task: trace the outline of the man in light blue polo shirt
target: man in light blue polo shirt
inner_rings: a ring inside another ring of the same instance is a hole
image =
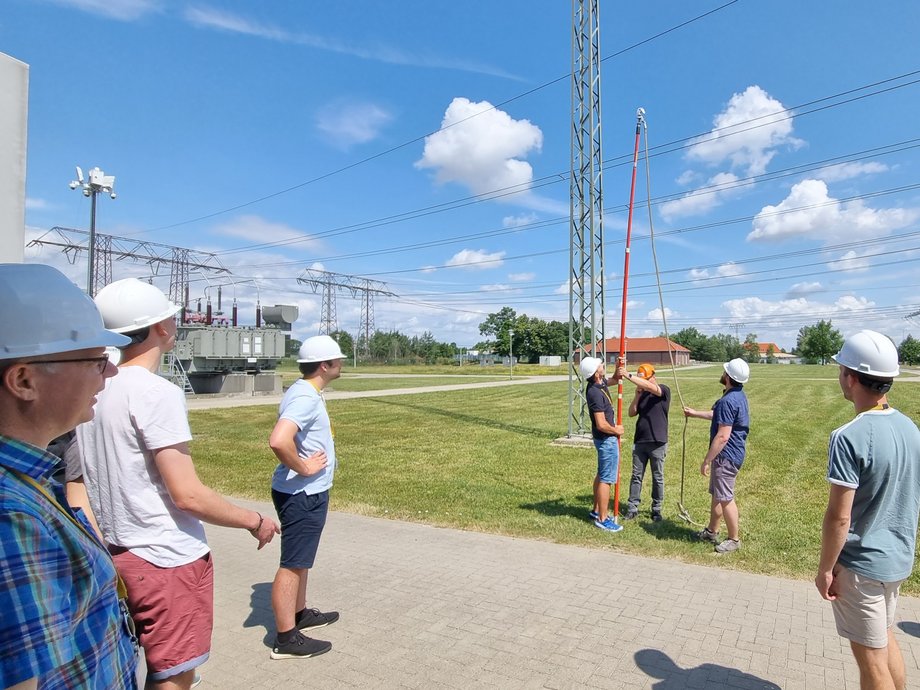
[[[330,651],[331,643],[306,637],[301,631],[323,627],[338,621],[339,613],[306,608],[306,589],[309,570],[313,565],[328,511],[329,490],[332,486],[336,460],[332,428],[322,394],[323,389],[340,375],[344,355],[335,341],[326,334],[307,339],[299,349],[298,363],[302,377],[289,388],[281,402],[278,421],[271,435],[270,446],[280,463],[272,476],[272,497],[282,528],[280,565],[272,586],[272,603],[277,629],[277,635],[271,655],[273,659],[309,658]]]
[[[861,688],[906,688],[904,661],[892,630],[900,584],[913,569],[920,500],[920,431],[912,420],[890,406],[886,395],[899,371],[898,354],[893,342],[878,332],[863,330],[848,338],[834,359],[839,365],[838,381],[844,397],[853,404],[857,417],[834,431],[830,437],[828,480],[831,486],[823,525],[820,561],[815,583],[823,599],[831,600],[838,633],[849,640],[859,668]]]

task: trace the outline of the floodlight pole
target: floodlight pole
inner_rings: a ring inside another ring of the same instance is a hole
[[[91,198],[91,206],[90,227],[88,243],[88,261],[86,291],[89,296],[93,297],[96,291],[95,276],[95,250],[96,234],[95,229],[96,221],[97,196],[100,192],[109,193],[112,199],[116,199],[116,194],[113,190],[116,177],[107,175],[96,166],[89,171],[89,179],[85,182],[81,167],[76,167],[77,179],[71,182],[69,186],[72,190],[80,187],[84,196]]]
[[[509,379],[513,381],[513,339],[514,331],[509,328],[509,356],[510,372]]]

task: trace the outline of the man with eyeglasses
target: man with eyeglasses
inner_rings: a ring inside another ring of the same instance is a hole
[[[89,688],[101,690],[135,688],[136,647],[119,599],[118,581],[112,560],[83,517],[68,507],[61,484],[51,479],[58,459],[45,450],[52,439],[93,418],[93,405],[106,380],[118,372],[105,358],[104,347],[125,344],[126,338],[105,329],[94,303],[59,271],[45,265],[0,264],[0,511],[0,687],[19,689]]]
[[[148,688],[189,690],[196,671],[209,657],[213,619],[213,566],[202,522],[248,530],[260,549],[280,531],[277,522],[254,511],[236,506],[199,481],[189,448],[191,435],[183,391],[157,374],[163,355],[174,349],[177,330],[175,315],[179,310],[157,287],[130,277],[105,286],[94,298],[107,328],[128,336],[130,342],[123,347],[118,376],[100,393],[94,420],[77,427],[77,442],[92,510],[127,587],[129,603],[145,653]]]

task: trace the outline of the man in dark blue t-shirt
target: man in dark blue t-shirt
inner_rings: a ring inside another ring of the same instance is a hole
[[[606,531],[617,532],[622,530],[622,526],[608,516],[608,506],[610,498],[610,486],[617,481],[619,466],[619,438],[624,432],[623,426],[616,423],[603,360],[591,357],[584,357],[578,366],[587,383],[585,392],[592,428],[592,436],[598,455],[598,469],[593,484],[594,506],[589,515],[594,521],[595,526]]]
[[[738,550],[740,545],[738,510],[734,495],[735,480],[745,458],[747,437],[750,423],[748,401],[742,389],[750,375],[749,365],[744,360],[737,358],[723,365],[724,371],[720,380],[725,392],[709,411],[700,411],[687,407],[683,408],[685,416],[710,420],[710,447],[700,467],[702,476],[710,475],[709,491],[712,495],[709,525],[696,534],[698,539],[716,544],[715,552],[726,553]],[[724,517],[729,538],[719,543],[718,535],[720,524]]]

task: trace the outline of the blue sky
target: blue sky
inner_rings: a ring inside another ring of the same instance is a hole
[[[531,316],[568,318],[571,16],[569,2],[251,2],[155,0],[9,0],[0,19],[0,50],[30,65],[27,235],[34,239],[54,226],[88,228],[89,202],[67,187],[76,165],[116,175],[117,200],[100,197],[96,228],[101,232],[216,253],[234,277],[223,296],[236,294],[246,321],[254,321],[254,301],[300,306],[295,336],[317,333],[321,298],[296,280],[309,267],[382,281],[397,297],[375,299],[375,326],[473,346],[485,315],[507,305]],[[906,2],[674,2],[601,3],[608,336],[618,336],[626,217],[636,107],[647,110],[650,186],[641,156],[632,246],[628,336],[654,335],[663,331],[644,202],[649,195],[668,327],[757,336],[791,350],[798,328],[828,317],[845,333],[876,327],[899,342],[912,330],[920,337],[916,276],[920,245],[920,106],[919,3]],[[82,283],[85,269],[49,247],[29,251],[28,259],[56,264]],[[345,293],[337,297],[338,326],[355,332],[361,305]],[[147,274],[147,267],[119,262],[115,277]],[[202,295],[207,281],[193,275],[192,298]]]

